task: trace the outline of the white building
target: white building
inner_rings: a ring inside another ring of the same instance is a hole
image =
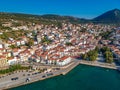
[[[3,44],[0,44],[0,48],[3,48]]]
[[[13,64],[17,63],[17,58],[15,56],[14,58],[10,58],[8,59],[8,63],[9,65],[13,65]]]
[[[62,66],[63,66],[71,62],[71,57],[65,56],[61,58],[60,59],[57,63],[57,65]]]

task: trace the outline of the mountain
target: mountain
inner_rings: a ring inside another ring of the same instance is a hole
[[[17,20],[24,21],[28,21],[28,22],[33,20],[33,21],[38,19],[40,16],[38,15],[26,14],[16,13],[12,13],[0,12],[0,22],[5,22],[13,20]]]
[[[80,18],[69,16],[63,16],[50,14],[48,14],[40,16],[45,19],[52,20],[56,20],[69,22],[74,23],[85,23],[89,21],[86,19]]]
[[[54,24],[58,23],[56,24],[63,22],[68,22],[76,24],[81,23],[85,23],[89,21],[85,19],[82,19],[70,16],[63,16],[51,14],[41,15],[36,15],[28,14],[14,13],[5,13],[1,12],[0,15],[0,22],[5,22],[13,20],[17,20],[25,22],[32,22],[36,23],[49,24]]]
[[[93,19],[92,21],[98,23],[109,23],[107,24],[112,23],[120,23],[120,10],[119,9],[116,9],[108,11],[101,15]]]
[[[86,19],[80,18],[69,16],[63,16],[51,14],[41,15],[24,14],[16,13],[10,13],[0,12],[0,26],[2,22],[16,21],[15,20],[22,22],[23,26],[25,24],[31,23],[35,23],[48,24],[53,24],[60,25],[61,22],[64,22],[69,23],[69,22],[74,24],[85,23],[92,23],[90,22],[95,23],[100,23],[111,24],[115,23],[113,24],[120,24],[120,10],[118,9],[113,9],[115,10],[111,10],[95,18],[90,20]]]

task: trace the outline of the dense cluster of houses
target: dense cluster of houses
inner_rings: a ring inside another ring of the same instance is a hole
[[[117,27],[113,33],[112,32],[111,38],[114,39],[113,44],[114,45],[109,45],[113,53],[116,58],[116,59],[120,64],[120,27],[118,27],[118,29]]]
[[[112,51],[114,56],[115,56],[116,62],[117,60],[120,64],[120,48],[116,46],[112,45],[108,46],[110,47]]]
[[[103,30],[109,30],[110,28],[110,26],[87,24],[81,24],[77,25],[69,24],[64,24],[63,22],[62,28],[59,28],[53,25],[47,26],[49,25],[34,25],[33,28],[34,36],[33,33],[29,33],[25,36],[21,36],[22,39],[20,40],[15,40],[11,38],[10,39],[9,41],[5,42],[0,42],[0,67],[4,67],[10,65],[12,65],[19,62],[25,62],[32,61],[40,63],[47,64],[52,65],[50,64],[57,65],[65,65],[72,61],[72,59],[74,56],[78,56],[81,54],[83,54],[91,50],[95,49],[96,45],[98,44],[99,38],[96,39],[95,36],[96,36]],[[34,39],[34,45],[29,48],[26,45],[27,41],[28,43],[28,38],[30,38]],[[21,28],[15,27],[14,28],[12,27],[13,30],[23,29],[24,30],[28,30],[27,26],[21,26]],[[52,42],[49,43],[41,43],[41,42],[44,37],[45,37]],[[10,46],[13,45],[19,46],[19,48],[16,48],[12,49],[8,46]]]

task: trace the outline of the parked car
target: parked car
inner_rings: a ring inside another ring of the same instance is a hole
[[[30,74],[26,74],[29,76],[30,76]]]
[[[42,78],[45,78],[47,76],[43,75]]]
[[[47,76],[49,76],[53,75],[53,73],[48,73]]]
[[[17,77],[13,77],[15,78],[11,78],[11,80],[18,80],[20,78]]]

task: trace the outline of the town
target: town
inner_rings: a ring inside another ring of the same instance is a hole
[[[68,22],[63,22],[58,25],[52,24],[46,24],[32,23],[24,24],[23,26],[23,22],[15,20],[11,20],[10,22],[6,21],[8,22],[1,23],[0,42],[0,79],[1,83],[0,88],[10,88],[15,86],[15,87],[20,85],[27,84],[28,84],[31,79],[30,83],[36,81],[55,76],[62,74],[64,75],[72,69],[79,64],[84,64],[103,67],[108,68],[117,69],[120,63],[120,44],[119,40],[120,34],[120,29],[117,25],[101,24],[88,23],[80,24],[75,24]],[[17,81],[15,81],[19,79],[21,80]]]
[[[120,1],[118,0],[82,0],[1,0],[0,3],[0,90],[120,90]]]
[[[95,47],[99,44],[97,43],[101,40],[101,36],[99,36],[100,33],[104,31],[104,32],[109,31],[114,28],[109,25],[103,25],[85,24],[81,24],[75,25],[68,23],[69,24],[62,23],[62,27],[60,28],[56,27],[53,25],[37,25],[33,24],[29,29],[26,24],[26,26],[11,27],[11,23],[6,23],[1,25],[5,27],[9,27],[13,30],[9,31],[1,32],[0,37],[2,38],[0,44],[0,67],[2,68],[6,68],[7,66],[19,63],[30,62],[35,62],[43,64],[54,65],[58,65],[62,66],[68,64],[71,60],[73,58],[80,55],[90,51],[91,50],[95,49]],[[8,37],[9,35],[8,33],[13,33],[14,31],[15,36],[18,36],[15,39],[13,35],[10,35],[12,37]],[[26,30],[29,33],[25,34]],[[104,42],[107,43],[107,40]],[[5,38],[3,37],[8,36]]]

